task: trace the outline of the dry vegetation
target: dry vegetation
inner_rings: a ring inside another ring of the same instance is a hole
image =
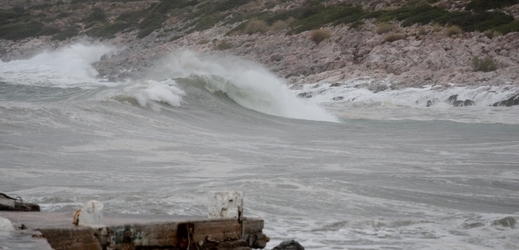
[[[215,48],[218,50],[224,50],[231,49],[233,47],[232,44],[231,44],[226,41],[222,41],[217,44]]]
[[[269,26],[265,21],[261,20],[251,20],[247,25],[244,31],[245,34],[249,34],[250,35],[256,33],[262,33],[262,34],[266,32],[271,28]]]
[[[331,32],[327,30],[323,30],[319,29],[321,30],[314,30],[310,32],[310,39],[316,43],[317,44],[331,37]]]
[[[379,34],[384,34],[394,30],[394,25],[389,23],[381,23],[377,25],[376,33]]]
[[[418,30],[418,35],[423,35],[427,34],[427,31],[425,27],[421,26]]]
[[[453,25],[449,27],[448,27],[445,32],[445,33],[447,36],[451,36],[463,33],[463,31],[459,26]]]
[[[383,42],[391,42],[404,39],[406,38],[406,35],[402,33],[392,33],[385,35],[383,38]]]
[[[489,56],[484,57],[486,58],[481,59],[477,57],[473,58],[472,63],[472,67],[474,72],[475,71],[488,72],[497,70],[497,66],[494,60]]]
[[[271,27],[271,30],[275,31],[279,31],[284,30],[288,28],[290,23],[293,22],[294,18],[290,17],[292,18],[290,18],[286,20],[278,20],[273,23]]]
[[[491,39],[495,37],[498,37],[502,35],[500,32],[492,30],[488,30],[482,33],[487,37]]]

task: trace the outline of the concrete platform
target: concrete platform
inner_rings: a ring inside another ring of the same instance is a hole
[[[27,229],[14,231],[7,236],[0,234],[0,248],[19,249],[58,249],[83,249],[87,250],[116,249],[126,250],[135,249],[204,249],[227,250],[242,250],[265,247],[269,239],[262,232],[264,224],[263,219],[253,218],[244,218],[242,222],[236,219],[214,219],[186,217],[135,215],[104,215],[101,226],[95,228],[89,227],[72,225],[73,213],[46,213],[32,212],[28,213],[10,212],[0,212],[0,217],[7,218],[17,225]],[[15,242],[30,244],[34,246],[29,248],[18,248],[14,246]]]

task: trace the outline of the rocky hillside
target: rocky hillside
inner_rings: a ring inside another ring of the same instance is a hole
[[[359,86],[374,91],[426,85],[437,85],[441,88],[456,84],[480,86],[505,85],[519,86],[519,0],[486,1],[482,0],[455,1],[451,0],[363,0],[296,1],[276,0],[224,0],[214,1],[192,0],[155,0],[37,1],[3,1],[0,11],[0,58],[4,61],[28,57],[42,49],[52,49],[75,41],[104,42],[124,48],[116,54],[104,56],[96,65],[101,74],[114,81],[134,75],[150,66],[165,53],[181,48],[187,48],[202,52],[219,51],[245,57],[263,64],[295,87],[300,84],[324,81],[341,85],[353,78],[370,78],[370,83]]]

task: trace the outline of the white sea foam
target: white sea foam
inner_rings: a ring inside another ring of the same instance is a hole
[[[108,52],[113,51],[115,48],[105,45],[87,45],[79,43],[67,46],[54,51],[45,51],[29,59],[6,62],[0,62],[0,80],[14,84],[21,84],[41,86],[70,87],[90,87],[102,85],[109,85],[114,84],[96,79],[98,72],[93,68],[91,64],[99,60],[101,56]]]
[[[312,94],[322,102],[329,102],[350,103],[353,105],[361,105],[365,106],[378,105],[385,105],[415,107],[426,107],[429,100],[431,106],[439,106],[443,107],[452,106],[447,101],[450,96],[457,95],[457,100],[464,100],[469,99],[475,101],[475,106],[488,106],[502,100],[506,99],[519,92],[519,87],[509,86],[492,86],[470,87],[455,86],[445,89],[441,89],[434,86],[425,86],[421,88],[407,88],[396,90],[392,90],[388,89],[384,91],[376,92],[371,91],[365,88],[360,88],[357,86],[371,80],[361,79],[353,79],[335,87],[328,83],[317,85],[305,85],[301,92],[307,92]]]
[[[7,218],[0,217],[0,232],[3,231],[13,231],[14,229],[14,227],[10,220],[6,219]]]
[[[200,81],[204,82],[206,88],[212,92],[223,92],[234,101],[243,107],[263,113],[272,115],[298,119],[329,121],[336,122],[337,119],[315,104],[295,97],[294,95],[282,81],[263,67],[255,63],[235,57],[218,54],[208,55],[210,54],[200,55],[190,51],[178,51],[168,56],[153,70],[152,74],[156,77],[169,78],[195,78]]]
[[[111,94],[113,98],[126,102],[132,102],[133,99],[142,107],[150,106],[156,109],[161,109],[156,105],[154,105],[155,102],[160,103],[164,103],[174,107],[180,106],[182,101],[182,97],[185,93],[177,84],[175,80],[169,79],[160,81],[150,80],[139,81],[128,84],[122,90],[118,90]]]
[[[459,122],[492,123],[500,123],[515,124],[519,123],[519,112],[518,108],[492,107],[494,103],[507,99],[519,93],[519,86],[493,86],[467,87],[454,85],[445,89],[434,86],[425,86],[421,88],[407,88],[395,90],[388,89],[378,92],[374,92],[364,87],[374,83],[373,79],[362,79],[351,79],[337,86],[333,86],[329,83],[310,84],[304,85],[302,89],[295,90],[295,94],[303,95],[322,105],[339,117],[358,119],[397,120],[449,120]],[[457,100],[464,101],[468,99],[475,102],[474,106],[455,107],[448,100],[452,95],[457,95]],[[390,85],[389,81],[380,83]]]

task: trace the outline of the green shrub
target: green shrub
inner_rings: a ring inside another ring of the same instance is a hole
[[[15,6],[12,10],[16,13],[17,13],[21,14],[25,12],[25,9],[21,6]]]
[[[486,72],[495,71],[497,68],[497,66],[495,62],[491,57],[487,56],[483,59],[481,59],[477,57],[473,58],[472,63],[472,67],[474,71],[479,71]]]
[[[71,13],[60,11],[58,15],[55,17],[58,19],[65,18],[71,15]]]
[[[422,5],[420,6],[407,6],[393,10],[379,12],[377,19],[380,22],[387,22],[393,20],[403,21],[402,26],[407,27],[416,24],[424,25],[432,22],[444,25],[456,25],[466,31],[484,31],[499,26],[508,24],[514,21],[513,17],[507,14],[500,12],[480,12],[456,11],[448,11],[438,7],[426,5]]]
[[[87,35],[94,37],[105,38],[113,38],[117,32],[121,31],[129,27],[130,25],[121,21],[117,21],[111,24],[108,24],[95,28],[92,29],[87,32]]]
[[[330,31],[326,30],[321,30],[321,29],[319,30],[315,30],[311,31],[310,35],[310,39],[316,43],[317,44],[318,44],[324,40],[330,38],[331,36],[331,35]]]
[[[163,22],[166,21],[167,17],[162,15],[150,15],[146,17],[139,23],[139,28],[143,29],[150,28],[157,29],[161,27]]]
[[[137,34],[137,38],[143,38],[149,35],[154,31],[157,29],[154,27],[149,27],[147,28],[141,29]]]
[[[325,7],[321,5],[314,6],[311,11],[307,9],[307,13],[299,16],[299,18],[289,25],[294,28],[289,34],[296,34],[305,31],[309,30],[318,29],[324,25],[331,23],[335,25],[344,23],[345,24],[352,23],[360,20],[365,18],[366,13],[359,7],[353,7],[348,5],[342,4]]]
[[[502,34],[506,34],[510,32],[518,32],[519,30],[519,20],[516,20],[507,24],[501,25],[497,27],[494,28],[494,30]]]
[[[17,19],[23,16],[24,16],[25,13],[20,13],[16,12],[11,9],[12,10],[4,10],[0,9],[0,24],[6,22],[7,22],[10,20]]]
[[[408,16],[401,16],[402,20],[406,20],[402,24],[402,26],[407,27],[416,24],[424,25],[432,22],[447,15],[450,15],[450,12],[444,9],[438,7],[434,7],[427,5],[421,6],[411,9],[410,8],[411,12],[407,12]]]
[[[269,26],[268,25],[265,21],[261,20],[253,20],[249,22],[245,28],[244,33],[251,35],[251,34],[258,33],[264,33],[268,31],[269,30]]]
[[[29,23],[12,23],[6,24],[0,27],[0,38],[10,40],[20,40],[25,38],[32,37],[36,36],[40,34],[44,28],[43,24],[38,22],[33,22]]]
[[[164,21],[166,21],[167,17],[162,15],[150,15],[144,18],[144,19],[139,25],[140,30],[137,35],[138,38],[143,38],[147,36],[153,32],[154,31],[161,28]]]
[[[350,26],[351,28],[356,29],[362,29],[360,28],[364,27],[365,23],[361,21],[359,21],[352,23]]]
[[[295,20],[295,19],[299,14],[300,8],[294,8],[296,9],[288,10],[289,11],[281,10],[277,11],[271,14],[269,14],[263,18],[268,24],[272,24],[277,21],[282,20],[280,21],[286,20],[286,21],[290,20],[289,23]]]
[[[46,9],[52,7],[52,5],[47,3],[42,4],[34,5],[28,8],[28,9],[33,10],[41,10]]]
[[[457,35],[455,34],[460,34],[464,31],[458,26],[454,25],[446,29],[445,34],[448,36]]]
[[[82,20],[82,21],[86,23],[97,22],[105,22],[106,20],[106,15],[102,9],[98,8],[94,8],[89,16]]]
[[[367,13],[362,10],[363,9],[359,7],[355,7],[344,5],[339,5],[336,11],[331,13],[334,20],[333,24],[335,25],[342,24],[347,24],[356,22],[363,19],[372,18],[370,13]],[[329,8],[333,8],[331,5]]]
[[[213,9],[215,11],[224,11],[228,10],[241,6],[250,2],[254,0],[223,0],[223,1],[216,4]]]
[[[308,6],[304,6],[300,12],[299,17],[300,19],[304,19],[317,14],[324,10],[324,6],[319,3],[313,2]]]
[[[182,35],[176,35],[178,36],[174,36],[168,40],[171,41],[169,42],[175,41],[183,37]]]
[[[208,29],[214,26],[218,21],[219,20],[212,15],[208,15],[210,16],[205,16],[200,19],[197,23],[194,28],[195,31],[199,31]]]
[[[53,40],[63,41],[73,37],[77,35],[78,34],[78,30],[74,28],[72,28],[59,32],[53,36]]]
[[[424,25],[431,23],[436,23],[443,26],[447,26],[455,25],[466,31],[484,31],[489,29],[493,29],[505,34],[516,30],[516,22],[512,16],[499,11],[489,12],[449,11],[443,8],[436,6],[432,6],[419,0],[409,0],[403,7],[391,10],[386,10],[367,12],[361,8],[345,4],[344,3],[323,5],[318,1],[310,1],[306,6],[293,9],[289,11],[279,11],[263,19],[269,24],[279,20],[285,20],[290,16],[297,19],[288,26],[292,29],[286,34],[295,34],[309,30],[318,29],[328,24],[334,25],[355,23],[370,18],[376,18],[378,22],[383,23],[394,21],[402,21],[402,26],[406,27],[417,24]],[[378,32],[384,33],[388,31],[382,29]],[[495,29],[500,26],[500,30]]]
[[[145,10],[136,10],[138,11],[134,11],[121,14],[116,18],[116,21],[122,21],[130,23],[138,23],[139,20],[146,16],[146,13],[149,13]]]
[[[470,10],[479,11],[483,11],[493,9],[503,8],[504,7],[513,5],[519,3],[519,0],[473,0],[467,4],[465,8],[465,9]]]
[[[193,0],[194,1],[178,0],[163,0],[163,1],[157,4],[152,7],[150,12],[155,13],[165,14],[169,12],[170,10],[183,8],[189,6],[197,5],[199,1]]]
[[[295,20],[292,16],[293,16],[294,12],[290,11],[278,11],[274,13],[265,12],[245,14],[241,13],[235,13],[232,18],[228,19],[224,24],[230,24],[238,22],[242,22],[241,24],[240,24],[228,32],[227,35],[234,35],[252,32],[254,29],[259,28],[256,32],[265,32],[269,30],[278,31],[288,28],[291,22]],[[243,20],[254,20],[247,22],[243,22]]]
[[[391,42],[404,39],[406,38],[406,35],[402,33],[392,33],[385,35],[383,38],[383,42]]]
[[[380,22],[386,22],[394,20],[402,21],[408,18],[409,17],[413,16],[413,13],[417,11],[416,10],[415,8],[407,7],[404,7],[400,8],[388,11],[384,11],[380,12],[380,15],[376,19]]]
[[[387,33],[393,30],[394,29],[394,25],[389,23],[381,23],[377,26],[376,33],[378,34],[382,34]]]
[[[449,22],[462,28],[467,31],[480,31],[482,32],[489,29],[512,22],[515,19],[511,16],[500,12],[483,12],[479,13],[471,13],[468,15],[462,16],[458,18],[452,18]]]

